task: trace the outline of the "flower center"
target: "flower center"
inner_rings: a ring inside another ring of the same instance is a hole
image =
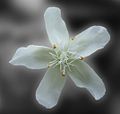
[[[65,76],[66,68],[68,68],[68,70],[71,70],[70,67],[72,64],[72,62],[76,60],[74,55],[68,51],[61,50],[57,48],[55,48],[54,51],[54,53],[48,53],[52,56],[53,60],[54,61],[49,62],[49,66],[47,67],[51,67],[51,66],[55,67],[59,65],[61,74],[63,75],[61,76]]]

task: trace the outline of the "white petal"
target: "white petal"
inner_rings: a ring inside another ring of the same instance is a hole
[[[81,33],[77,35],[73,41],[73,43],[70,48],[70,50],[77,53],[77,56],[81,57],[80,56],[84,57],[88,56],[93,53],[99,49],[104,48],[104,47],[108,42],[110,39],[109,33],[107,32],[106,28],[105,28],[101,26],[93,26],[89,28]]]
[[[65,83],[65,79],[66,81],[65,77],[61,76],[60,70],[59,67],[54,67],[56,68],[49,68],[47,72],[44,77],[40,83],[39,87],[37,89],[36,94],[36,98],[38,102],[42,105],[47,108],[51,108],[55,106],[57,103],[60,96],[60,95]]]
[[[63,48],[67,45],[69,40],[69,36],[65,23],[62,18],[61,15],[61,10],[59,8],[53,7],[51,7],[47,9],[44,16],[45,20],[46,27],[49,39],[53,46],[55,44],[61,47],[62,48]]]
[[[102,97],[103,97],[106,91],[105,87],[103,82],[100,78],[95,72],[96,71],[91,70],[93,69],[89,67],[85,62],[78,60],[77,60],[72,64],[75,65],[71,67],[71,71],[67,72],[69,73],[69,75],[76,85],[78,87],[86,88],[92,95],[96,100],[98,100]]]
[[[18,49],[17,50],[12,59],[9,63],[13,64],[14,65],[22,65],[28,67],[26,68],[37,69],[46,68],[48,66],[48,62],[52,61],[52,58],[50,54],[48,53],[52,51],[50,48],[45,47],[41,46],[30,45],[27,47],[22,47]]]

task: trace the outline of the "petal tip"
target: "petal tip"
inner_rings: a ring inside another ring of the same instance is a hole
[[[56,105],[54,105],[49,102],[47,102],[45,98],[42,97],[41,98],[39,94],[38,96],[36,91],[36,98],[37,102],[47,109],[50,109],[54,107]]]
[[[45,12],[44,16],[47,16],[49,13],[60,12],[60,9],[57,7],[48,7]]]
[[[61,10],[57,7],[48,7],[46,11],[51,10]]]
[[[110,35],[107,29],[108,28],[106,28],[103,26],[96,25],[91,27],[93,30],[93,28],[99,31],[100,34],[103,34],[103,32],[105,36],[104,41],[106,45],[110,40]],[[103,48],[105,46],[104,44]]]
[[[14,62],[12,58],[9,62],[10,64],[14,64]]]
[[[17,65],[18,64],[15,58],[14,57],[8,62],[13,65]]]
[[[103,98],[106,92],[106,91],[105,87],[104,90],[98,95],[94,96],[95,100],[97,100],[97,101]]]

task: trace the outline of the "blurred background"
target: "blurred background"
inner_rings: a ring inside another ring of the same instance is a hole
[[[0,0],[0,114],[54,114],[63,114],[61,113],[76,114],[120,114],[120,0]],[[35,96],[35,92],[46,70],[33,70],[20,66],[14,66],[8,63],[10,59],[11,59],[17,48],[28,45],[32,44],[37,45],[44,45],[49,46],[46,31],[44,24],[44,20],[43,16],[46,8],[50,6],[56,6],[61,8],[63,17],[66,23],[71,36],[73,36],[93,25],[99,25],[103,26],[107,28],[111,36],[111,40],[107,46],[102,50],[94,54],[90,57],[88,62],[93,68],[102,78],[105,83],[107,90],[106,95],[99,101],[95,101],[93,97],[84,89],[78,88],[74,85],[72,81],[68,79],[60,99],[57,106],[51,110],[47,110],[37,103]]]

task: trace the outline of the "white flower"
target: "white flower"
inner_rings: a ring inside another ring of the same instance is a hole
[[[66,80],[67,76],[69,76],[73,81],[77,87],[86,88],[96,100],[98,100],[102,97],[104,96],[106,90],[103,82],[97,74],[92,69],[88,64],[83,61],[83,59],[93,53],[99,49],[103,48],[108,42],[110,38],[109,34],[105,28],[101,26],[93,26],[84,31],[76,36],[75,37],[74,39],[70,39],[69,36],[66,26],[61,16],[61,12],[59,8],[53,7],[49,7],[46,11],[44,16],[45,20],[46,27],[49,39],[53,47],[49,48],[44,46],[39,46],[31,45],[27,47],[23,47],[18,49],[10,62],[11,64],[18,65],[23,65],[27,67],[27,68],[36,69],[40,69],[48,67],[48,71],[46,73],[44,77],[41,81],[39,86],[37,89],[36,94],[36,98],[38,102],[42,105],[47,108],[51,108],[55,106],[57,103]]]

